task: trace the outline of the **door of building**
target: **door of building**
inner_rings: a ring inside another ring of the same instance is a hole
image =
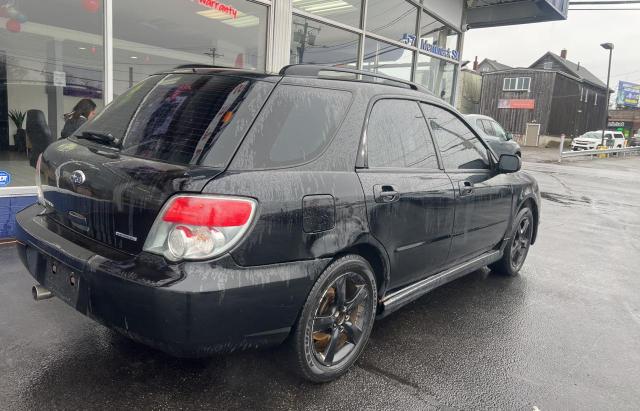
[[[527,123],[526,128],[524,146],[531,147],[537,147],[539,144],[540,124],[534,123]]]

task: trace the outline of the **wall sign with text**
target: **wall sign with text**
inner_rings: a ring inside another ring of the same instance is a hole
[[[215,0],[196,0],[194,1],[205,7],[216,10],[222,13],[227,14],[231,16],[235,19],[238,15],[238,10],[232,6],[224,4]]]
[[[535,108],[535,99],[499,99],[498,104],[498,109],[526,109],[531,110]]]
[[[427,52],[434,55],[439,56],[458,61],[460,60],[461,56],[459,51],[454,49],[440,47],[430,42],[424,38],[419,38],[419,43],[420,44],[416,45],[417,36],[405,33],[400,41],[403,43],[412,46],[417,46],[419,49]]]

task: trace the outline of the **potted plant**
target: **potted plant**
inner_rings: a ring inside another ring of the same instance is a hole
[[[27,113],[17,110],[9,110],[9,117],[15,125],[17,130],[14,138],[15,147],[17,151],[26,151],[26,132],[22,127]]]

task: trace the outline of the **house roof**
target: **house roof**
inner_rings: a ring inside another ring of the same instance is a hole
[[[594,85],[603,89],[607,88],[605,83],[603,83],[600,79],[585,68],[585,67],[565,59],[558,55],[552,52],[547,52],[532,64],[529,68],[532,68],[538,64],[542,60],[546,57],[549,56],[555,60],[562,66],[572,75],[580,79],[590,83]]]
[[[479,64],[479,66],[485,64],[487,64],[491,66],[495,71],[511,69],[512,67],[509,66],[501,63],[495,60],[490,60],[492,59],[485,58]]]

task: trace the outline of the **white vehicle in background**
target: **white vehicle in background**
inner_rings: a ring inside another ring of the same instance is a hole
[[[571,144],[572,151],[585,150],[593,150],[602,144],[602,130],[598,131],[590,131],[574,139]],[[614,131],[605,131],[604,140],[604,145],[613,148],[623,148],[624,146],[625,138],[622,132]],[[608,140],[613,140],[611,145]]]

